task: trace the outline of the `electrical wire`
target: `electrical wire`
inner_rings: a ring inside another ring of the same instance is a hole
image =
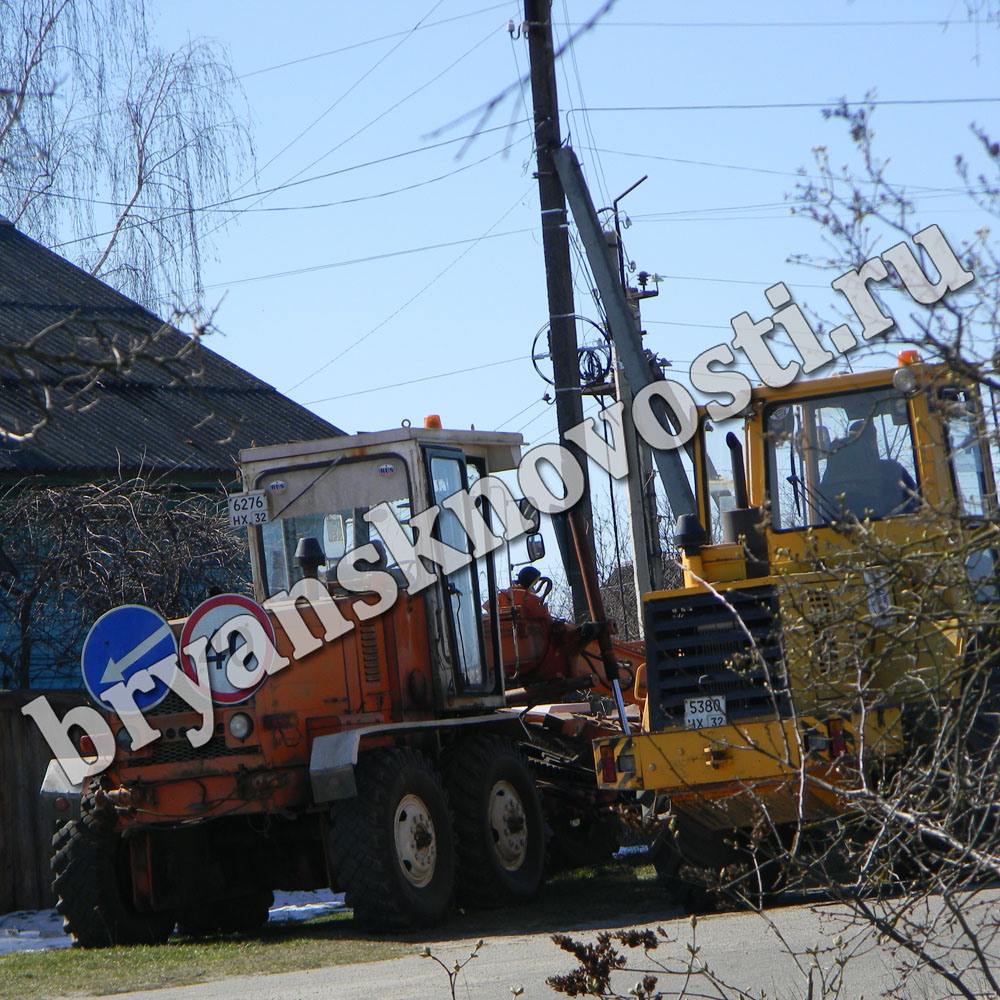
[[[483,157],[442,174],[406,185],[380,192],[327,202],[302,205],[249,207],[240,211],[250,213],[289,212],[321,209],[359,203],[383,198],[425,187],[465,172],[499,156],[504,156],[513,148],[526,140],[527,136],[522,137]]]
[[[378,59],[309,124],[275,154],[255,173],[260,174],[306,135],[330,113],[368,77],[401,47],[413,34],[424,20],[430,16],[445,0],[437,0],[428,12],[411,28],[406,32],[400,40]],[[236,188],[237,192],[248,183],[249,178]]]
[[[596,163],[599,189],[602,194],[602,202],[607,205],[611,200],[608,183],[599,157],[595,154],[594,158]],[[577,91],[580,97],[581,104],[586,104],[581,75],[579,69],[575,45],[569,48],[570,61],[572,65],[577,85]],[[582,117],[584,132],[590,143],[596,146],[596,139],[588,116],[585,113]],[[569,20],[567,0],[563,0],[563,9],[567,22]],[[561,60],[562,64],[565,72],[565,60]],[[569,116],[567,116],[567,124],[569,121]]]
[[[905,20],[883,21],[831,22],[638,22],[604,21],[601,27],[631,27],[677,29],[686,28],[708,29],[723,28],[762,28],[766,29],[785,28],[812,28],[923,27],[930,26],[944,29],[953,26],[974,25],[974,21],[952,21],[946,20]],[[584,22],[566,22],[566,27],[580,27]]]
[[[406,386],[500,366],[522,361],[529,360],[526,356],[519,356],[514,358],[482,364],[475,366],[427,376],[412,378],[399,382],[318,399],[308,401],[304,404],[308,406],[337,400]]]
[[[492,239],[535,232],[534,227],[498,233],[487,233],[477,237],[431,244],[362,257],[331,262],[294,269],[212,283],[204,287],[208,289],[281,278],[366,263],[433,250],[469,244],[473,246],[486,239]]]
[[[419,86],[412,90],[395,103],[391,105],[360,128],[333,146],[306,166],[290,179],[295,179],[302,173],[310,169],[360,135],[383,118],[436,82],[440,79],[479,48],[495,35],[495,29],[491,28],[489,32],[460,56],[439,72]]]
[[[543,399],[539,398],[534,400],[498,425],[494,430],[498,431],[505,426],[532,408],[540,403],[547,402]]]
[[[533,116],[528,107],[525,90],[526,77],[531,74],[523,74],[520,68],[520,64],[517,53],[517,39],[515,39],[513,32],[509,32],[516,75],[519,86],[519,92],[526,119],[529,124],[529,130],[531,134],[532,147],[531,154],[533,157],[536,153],[534,129],[531,125],[533,124]]]
[[[383,327],[438,281],[483,240],[521,233],[534,232],[534,229],[521,230],[500,234],[493,234],[492,230],[498,225],[523,201],[523,193],[515,201],[481,236],[472,240],[456,241],[442,246],[464,243],[470,244],[418,291],[379,323],[346,347],[331,359],[297,382],[286,391],[291,392],[325,370],[350,351]]]
[[[413,28],[367,39],[331,50],[327,50],[317,53],[234,75],[237,80],[247,79],[307,62],[313,61],[404,36],[497,10],[507,7],[507,3],[499,3],[490,6],[428,23],[419,23]],[[98,118],[101,113],[95,112],[66,119],[67,126]],[[26,94],[30,97],[51,97],[47,92],[43,94]],[[203,83],[194,89],[206,89],[213,85],[209,83]]]
[[[507,2],[493,5],[425,24],[421,23],[407,31],[396,32],[372,38],[335,49],[321,52],[239,74],[236,79],[245,79],[345,52],[402,36],[461,20],[507,7]]]
[[[764,103],[646,106],[613,106],[578,108],[567,109],[576,112],[603,113],[697,111],[717,111],[815,109],[838,107],[842,102],[840,98],[817,102],[786,102]],[[1000,97],[971,97],[967,98],[884,99],[863,99],[844,102],[849,106],[865,107],[874,106],[915,106],[985,104],[1000,103]]]
[[[212,203],[187,209],[162,217],[164,221],[186,214],[213,210],[264,194],[270,194],[363,169],[440,148],[493,132],[506,130],[509,126],[499,126],[484,130],[477,134],[469,134],[391,154],[345,167],[241,195],[234,196]],[[110,235],[112,231],[103,231],[53,245],[50,249],[58,249],[77,243]],[[120,209],[124,207],[124,203],[109,202],[66,195],[58,195],[64,199],[114,207]],[[156,206],[135,205],[139,208]]]
[[[288,184],[296,180],[305,172],[360,135],[377,122],[447,73],[494,34],[492,29],[483,39],[443,70],[420,86],[413,89],[405,96],[328,150],[323,154],[289,177],[283,183]],[[438,0],[433,6],[401,40],[379,59],[345,91],[312,123],[265,164],[264,170],[317,124],[366,78],[380,66],[410,38],[417,27],[445,1]],[[232,220],[228,218],[223,220],[203,234],[202,238],[210,236]],[[184,240],[171,256],[174,260],[184,248]],[[257,207],[267,196],[265,195],[249,207]],[[240,215],[248,209],[244,208],[235,212],[233,217]]]

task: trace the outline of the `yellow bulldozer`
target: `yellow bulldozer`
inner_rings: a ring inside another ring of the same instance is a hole
[[[683,587],[643,595],[646,663],[636,676],[635,695],[644,710],[640,732],[596,740],[594,746],[599,786],[631,795],[661,827],[657,867],[672,879],[684,863],[715,871],[746,855],[761,827],[776,835],[850,813],[853,793],[873,768],[893,768],[920,739],[925,707],[963,698],[969,650],[986,641],[978,611],[996,600],[996,491],[987,420],[996,420],[977,385],[940,366],[921,364],[913,351],[901,353],[898,368],[832,376],[777,389],[758,387],[744,413],[744,436],[726,435],[732,462],[732,499],[722,504],[709,476],[713,426],[703,412],[691,452],[698,512],[678,518],[676,541],[681,554]]]

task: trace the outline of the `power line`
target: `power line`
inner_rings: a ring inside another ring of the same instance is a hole
[[[498,425],[494,430],[498,431],[505,426],[532,408],[540,403],[546,402],[544,399],[540,398],[534,400]]]
[[[407,31],[396,32],[372,38],[334,49],[321,52],[239,74],[237,79],[244,79],[342,53],[424,30],[461,20],[507,7],[508,3],[501,3],[429,23],[421,23]]]
[[[698,160],[621,150],[602,148],[595,148],[591,151],[644,160],[654,160],[692,166],[725,169],[743,172],[759,173],[768,175],[792,177],[801,180],[825,182],[828,178],[806,173],[800,170],[788,171],[747,165]],[[923,193],[965,193],[967,189],[958,187],[944,188],[925,185],[907,184],[907,190]],[[858,182],[873,185],[883,185],[885,180],[862,180]]]
[[[530,229],[501,234],[492,234],[492,230],[514,210],[524,197],[520,194],[513,204],[479,237],[470,241],[464,240],[442,246],[471,243],[418,291],[384,319],[350,344],[328,361],[300,380],[287,391],[292,391],[322,372],[389,322],[432,286],[483,240],[500,236],[535,231]]]
[[[583,89],[582,79],[579,69],[575,46],[571,46],[568,51],[576,82],[576,88],[581,103],[586,103],[586,99]],[[598,187],[601,193],[602,202],[607,205],[611,198],[606,178],[599,157],[595,154]],[[582,117],[583,129],[586,137],[592,144],[596,145],[596,140],[588,117],[585,113]],[[565,59],[560,59],[559,64],[566,82],[568,95],[571,89]],[[567,0],[563,0],[563,9],[568,22],[568,13]],[[571,134],[566,140],[571,142]],[[552,24],[555,33],[556,24]]]
[[[428,23],[419,23],[412,28],[371,38],[334,49],[320,52],[238,74],[234,74],[234,78],[238,80],[246,79],[299,64],[324,58],[415,33],[507,7],[508,3],[501,3]],[[67,126],[99,117],[99,113],[95,112],[67,119]],[[202,83],[197,89],[207,89],[212,84]],[[49,94],[30,94],[26,96],[49,97]]]
[[[399,187],[380,192],[327,202],[302,205],[248,207],[240,211],[248,213],[286,212],[321,209],[340,206],[375,200],[421,188],[455,176],[480,165],[498,156],[504,155],[516,146],[525,141],[529,137],[524,136],[481,158],[439,175]]]
[[[883,99],[864,99],[853,101],[843,101],[836,99],[818,102],[793,102],[734,104],[675,105],[663,106],[630,106],[571,108],[565,110],[567,114],[574,112],[601,113],[699,111],[715,111],[817,109],[836,107],[843,103],[860,107],[877,106],[910,106],[957,105],[987,103],[1000,103],[1000,97],[976,97],[972,98]]]
[[[891,21],[882,21],[776,22],[638,22],[604,21],[601,27],[633,27],[675,29],[756,28],[772,29],[777,28],[814,28],[923,27],[930,26],[944,28],[974,24],[974,21],[924,20],[895,20]],[[566,22],[565,27],[579,27],[582,22]]]
[[[347,393],[339,395],[308,401],[305,405],[313,405],[376,392],[453,376],[509,364],[521,361],[528,360],[527,356],[520,356],[515,358],[498,361],[438,374],[415,378],[409,378],[405,381]]]
[[[337,150],[343,147],[387,115],[439,79],[486,41],[493,33],[492,29],[483,39],[429,80],[412,90],[405,96],[362,126],[285,180],[281,186],[289,185],[307,171]],[[320,121],[393,53],[398,50],[420,25],[445,0],[437,0],[431,10],[395,45],[331,104],[327,109],[293,140],[267,162],[265,169]],[[221,221],[204,235],[209,236],[216,232],[230,220]],[[262,195],[250,208],[259,205],[269,195]],[[244,208],[234,212],[235,217],[248,210]],[[175,250],[172,257],[176,257],[179,250]]]
[[[403,104],[440,79],[487,41],[493,36],[495,29],[491,29],[486,35],[442,70],[419,86],[413,89],[403,97],[380,113],[354,132],[333,146],[302,169],[289,180],[295,179],[302,173],[311,168],[341,148]]]
[[[666,274],[661,276],[662,280],[683,281],[698,281],[702,282],[747,285],[759,287],[770,287],[775,281],[724,278],[711,276],[694,276],[686,275]],[[796,287],[824,289],[829,290],[830,285],[795,282]]]
[[[284,271],[213,283],[205,286],[206,289],[225,287],[233,285],[293,276],[329,269],[344,267],[362,263],[366,263],[438,249],[468,244],[474,245],[484,240],[535,232],[533,227],[500,233],[482,235],[477,237],[426,245],[374,255],[332,262]]]
[[[230,197],[216,202],[180,211],[160,217],[164,221],[193,212],[202,212],[216,210],[243,200],[251,199],[263,194],[270,194],[400,159],[468,140],[484,134],[507,130],[508,126],[496,126],[481,131],[418,147],[308,177],[290,181],[273,187]],[[60,197],[64,199],[108,206],[121,209],[125,204],[62,194],[58,195],[50,194],[49,197]],[[50,249],[57,249],[104,236],[110,235],[110,231],[103,231],[53,245]],[[138,205],[134,207],[152,209],[156,206]],[[512,124],[522,124],[520,120]]]
[[[293,139],[269,159],[265,165],[256,174],[265,170],[309,132],[344,99],[406,42],[419,27],[445,0],[436,0],[432,7],[404,34],[402,38],[385,53],[330,104],[327,108]],[[203,234],[201,238],[207,238],[222,229],[232,219],[223,219]],[[319,160],[318,159],[286,179],[279,187],[283,187],[296,179]],[[178,254],[184,250],[184,240],[176,247],[171,255],[171,259],[176,259]],[[373,123],[370,123],[343,141],[335,149],[345,144]],[[248,176],[235,190],[240,191],[252,179]],[[262,194],[251,207],[255,207],[270,195]],[[244,213],[249,208],[241,208],[233,213],[234,217]]]
[[[310,131],[332,111],[369,76],[406,42],[419,27],[422,22],[434,12],[444,0],[437,0],[430,10],[411,28],[403,34],[399,41],[379,58],[304,129],[277,152],[256,173],[260,174],[272,164]],[[295,174],[290,180],[299,175]]]

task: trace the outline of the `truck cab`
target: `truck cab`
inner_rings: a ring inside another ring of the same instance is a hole
[[[387,718],[457,713],[503,705],[503,680],[498,666],[500,634],[494,599],[497,587],[494,553],[501,545],[506,523],[523,535],[525,522],[508,489],[493,473],[516,468],[521,440],[518,435],[403,427],[396,430],[247,450],[241,454],[241,470],[246,491],[263,491],[268,512],[268,522],[249,527],[250,552],[256,600],[279,616],[294,614],[295,590],[309,576],[350,607],[360,629],[395,634],[399,669],[391,681],[397,697],[386,688],[381,692]],[[431,573],[415,553],[413,542],[426,534],[435,540],[421,551],[440,553],[442,573]],[[454,500],[471,492],[479,500],[479,518]],[[413,657],[422,644],[406,640],[424,634],[430,657]],[[463,521],[481,533],[476,546],[462,525]],[[375,675],[374,659],[367,670]]]

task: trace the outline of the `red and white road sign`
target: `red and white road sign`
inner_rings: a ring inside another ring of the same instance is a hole
[[[261,606],[243,595],[225,594],[208,598],[192,612],[180,633],[181,667],[196,682],[198,676],[197,665],[185,650],[200,639],[207,640],[201,645],[207,664],[213,702],[221,704],[236,704],[249,698],[263,683],[278,657],[275,647],[275,634],[267,614]]]

